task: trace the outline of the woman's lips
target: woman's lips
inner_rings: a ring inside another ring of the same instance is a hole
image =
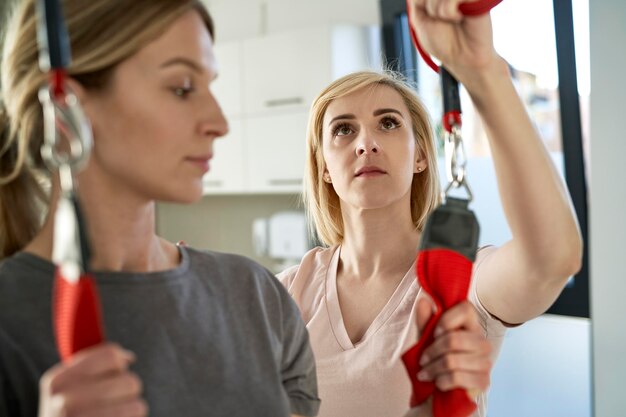
[[[355,177],[361,177],[359,178],[366,177],[372,177],[384,175],[385,173],[381,171],[367,171],[369,172],[364,172],[360,174],[359,174]]]
[[[360,169],[356,172],[355,177],[373,177],[383,175],[387,174],[386,173],[383,169],[375,166],[368,166]]]
[[[205,173],[209,171],[210,167],[209,160],[210,162],[211,156],[204,156],[202,157],[192,157],[186,158],[186,160],[199,168]]]

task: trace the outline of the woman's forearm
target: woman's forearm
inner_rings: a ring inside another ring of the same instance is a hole
[[[497,59],[489,70],[472,79],[466,85],[478,112],[483,120],[488,137],[495,167],[502,204],[518,251],[537,271],[537,277],[552,277],[565,279],[579,269],[582,250],[582,243],[578,226],[569,196],[538,133],[534,127],[516,91],[508,72],[508,67],[503,59]]]

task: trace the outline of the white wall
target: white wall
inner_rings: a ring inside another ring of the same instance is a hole
[[[339,23],[353,23],[367,25],[378,24],[380,20],[378,8],[378,0],[233,0],[204,0],[216,23],[216,41],[238,40],[308,27]]]
[[[626,374],[626,302],[626,263],[624,259],[626,244],[626,183],[624,179],[626,164],[626,137],[624,128],[626,91],[626,2],[622,0],[590,0],[591,72],[591,143],[590,232],[591,309],[592,321],[594,396],[595,417],[626,416],[626,396],[624,378]]]

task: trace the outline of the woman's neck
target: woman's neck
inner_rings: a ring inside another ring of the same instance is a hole
[[[342,273],[365,280],[369,278],[404,275],[414,261],[417,254],[420,234],[416,229],[412,220],[410,210],[405,204],[397,204],[383,208],[372,210],[363,210],[349,209],[343,211],[344,233],[340,257]]]
[[[155,202],[130,196],[123,188],[115,190],[102,185],[94,186],[85,181],[78,194],[90,241],[92,256],[90,264],[91,269],[98,271],[150,272],[171,269],[179,263],[179,255],[175,246],[157,236],[155,229]],[[54,219],[59,193],[58,183],[53,183],[50,204],[50,210],[41,231],[24,250],[51,260],[54,229]]]

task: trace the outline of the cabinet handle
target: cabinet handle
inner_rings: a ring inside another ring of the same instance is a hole
[[[278,186],[293,185],[301,185],[303,181],[302,179],[271,179],[268,181],[270,185]]]
[[[222,185],[222,181],[220,180],[205,180],[203,183],[204,186],[211,187],[221,187]]]
[[[302,104],[304,101],[302,97],[290,97],[288,98],[277,99],[267,100],[265,103],[266,107],[276,107],[289,105],[293,105]]]

